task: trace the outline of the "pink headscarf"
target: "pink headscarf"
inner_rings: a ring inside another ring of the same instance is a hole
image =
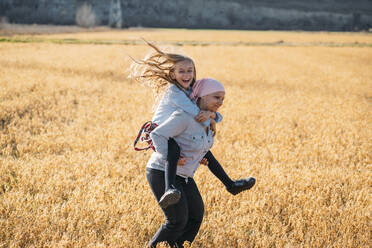
[[[203,78],[205,79],[198,80],[194,83],[190,97],[191,100],[197,99],[198,97],[202,97],[213,93],[221,91],[225,92],[225,88],[224,87],[221,83],[214,79],[210,78]]]

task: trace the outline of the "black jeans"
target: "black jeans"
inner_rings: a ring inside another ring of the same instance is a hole
[[[162,210],[166,218],[165,222],[158,230],[153,237],[149,244],[150,247],[156,247],[156,244],[163,241],[167,241],[170,246],[183,247],[183,243],[186,241],[192,242],[197,234],[201,225],[204,213],[204,204],[202,198],[195,182],[192,178],[186,179],[176,175],[175,185],[181,192],[181,198],[179,202]],[[148,182],[157,201],[159,201],[164,192],[165,185],[164,184],[164,171],[146,168],[146,175]]]

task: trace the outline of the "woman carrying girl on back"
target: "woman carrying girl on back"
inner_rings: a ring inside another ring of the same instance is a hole
[[[154,148],[149,137],[150,132],[158,126],[165,122],[177,109],[181,109],[190,115],[195,116],[195,120],[206,128],[210,128],[215,134],[215,123],[222,121],[222,116],[218,113],[207,110],[200,110],[196,103],[189,99],[196,81],[196,71],[194,61],[190,58],[179,54],[167,53],[162,51],[154,45],[146,41],[149,46],[155,50],[155,54],[134,63],[136,63],[144,68],[138,73],[135,69],[130,76],[141,83],[149,84],[157,93],[165,89],[166,90],[156,110],[151,123],[147,123],[146,130],[146,140],[149,144],[148,148]],[[164,165],[164,193],[158,201],[161,208],[165,209],[169,206],[177,203],[181,196],[181,192],[174,185],[177,169],[177,165],[181,166],[185,164],[188,158],[181,156],[182,152],[179,146],[171,136],[164,146],[168,147],[166,155],[160,159]],[[254,178],[250,178],[234,181],[230,179],[212,153],[208,151],[201,162],[207,164],[212,173],[223,183],[228,191],[235,195],[243,191],[252,188],[255,182]],[[144,128],[145,124],[139,134],[135,142],[135,146]]]

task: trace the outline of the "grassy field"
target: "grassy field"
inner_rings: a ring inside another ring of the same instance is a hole
[[[257,185],[251,190],[235,196],[230,195],[205,166],[198,169],[195,178],[205,203],[205,216],[199,233],[191,247],[371,247],[372,237],[371,211],[372,204],[372,35],[360,33],[261,32],[235,31],[139,29],[118,31],[104,30],[58,34],[29,34],[26,27],[23,34],[0,31],[0,175],[0,247],[143,247],[163,221],[163,215],[152,194],[145,177],[145,166],[151,152],[135,152],[131,145],[141,124],[150,119],[153,100],[150,90],[127,79],[129,60],[126,54],[141,58],[151,50],[138,41],[140,37],[162,44],[172,50],[187,54],[195,60],[198,77],[213,77],[222,82],[227,90],[225,103],[221,110],[224,120],[219,126],[213,152],[231,177],[238,178],[251,175],[257,178]],[[132,45],[121,44],[121,40],[134,40]]]

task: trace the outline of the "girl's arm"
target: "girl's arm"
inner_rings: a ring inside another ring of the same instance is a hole
[[[169,89],[169,94],[168,96],[171,103],[172,103],[179,108],[192,115],[193,116],[195,116],[197,121],[202,122],[205,126],[209,126],[210,122],[209,118],[211,118],[215,119],[216,123],[218,123],[222,121],[222,116],[221,114],[217,112],[215,113],[211,112],[207,113],[202,113],[195,103],[190,100],[184,92],[183,92],[175,86],[171,86]]]
[[[198,122],[202,122],[209,118],[214,120],[217,123],[221,122],[223,118],[222,119],[222,115],[218,112],[207,111],[201,110],[197,116],[195,118]]]
[[[168,140],[170,137],[174,137],[182,133],[186,129],[188,124],[192,117],[187,114],[181,110],[176,110],[168,119],[153,130],[150,134],[150,138],[151,138],[156,151],[162,156],[162,159],[167,160],[168,150]]]
[[[223,122],[222,121],[223,117],[222,116],[219,112],[215,112],[216,117],[214,118],[213,118],[216,122],[217,123]]]
[[[193,116],[195,116],[199,114],[200,110],[195,103],[190,100],[184,92],[183,92],[175,86],[171,86],[169,89],[169,94],[168,96],[171,103],[172,103],[179,108],[192,115]]]

